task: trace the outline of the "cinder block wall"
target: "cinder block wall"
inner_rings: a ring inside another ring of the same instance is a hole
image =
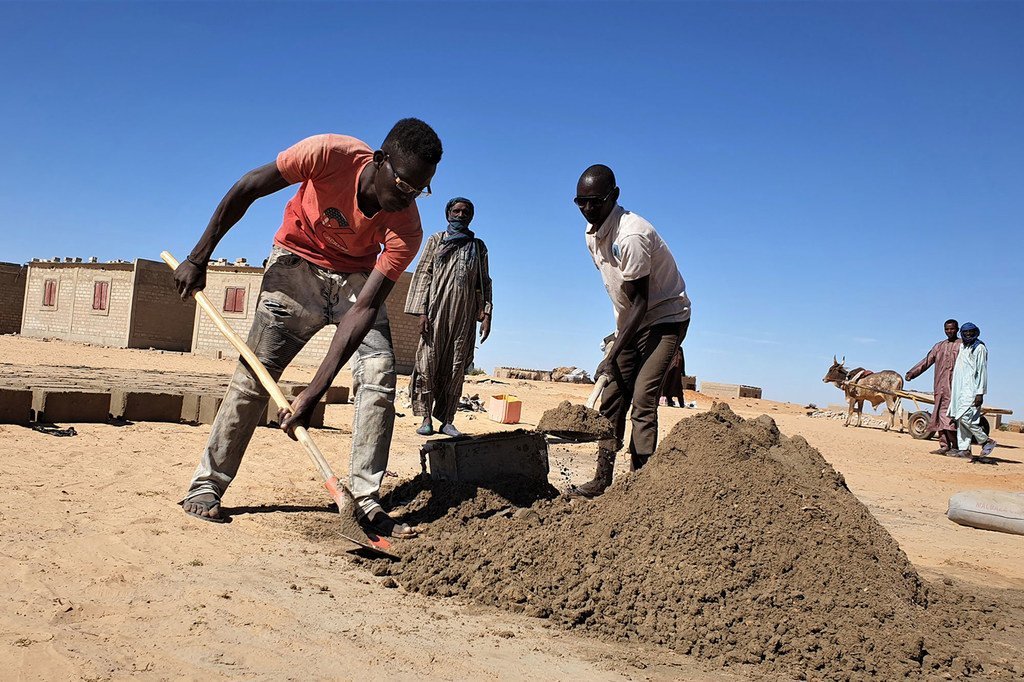
[[[29,263],[21,333],[26,336],[59,338],[72,341],[122,347],[126,345],[131,311],[131,292],[134,267],[129,263],[83,264],[78,263]],[[95,281],[109,281],[108,306],[106,311],[92,310]],[[43,306],[44,288],[46,279],[58,280],[57,305],[52,307]]]
[[[207,285],[204,291],[221,313],[230,327],[246,340],[252,323],[263,274],[263,269],[259,267],[239,266],[209,266],[207,273]],[[192,351],[198,353],[208,353],[220,351],[229,356],[237,354],[205,313],[197,307],[194,313]],[[240,313],[224,312],[225,291],[229,287],[243,287],[246,291],[244,298],[244,310]]]
[[[21,329],[27,274],[27,266],[13,263],[0,263],[0,334],[8,334],[19,333]]]
[[[758,387],[711,382],[705,381],[701,383],[700,392],[707,396],[723,398],[755,398],[760,399],[762,396],[762,389]]]
[[[414,366],[416,352],[420,338],[419,329],[419,317],[409,315],[404,312],[406,299],[412,280],[412,273],[404,273],[396,283],[392,292],[386,301],[396,359],[396,371],[401,374],[411,374]]]
[[[133,290],[131,305],[131,320],[127,345],[134,348],[152,348],[176,351],[189,351],[191,347],[196,307],[195,300],[182,301],[174,286],[173,273],[165,263],[138,258],[135,263]]]

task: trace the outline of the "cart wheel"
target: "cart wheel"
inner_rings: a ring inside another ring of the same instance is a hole
[[[929,430],[928,427],[931,417],[930,413],[923,411],[917,411],[910,415],[908,422],[909,433],[915,439],[929,439],[934,435],[934,431]]]
[[[987,437],[990,433],[990,425],[986,417],[981,416],[980,420],[980,424],[981,428]],[[972,436],[972,443],[978,444],[978,440]]]

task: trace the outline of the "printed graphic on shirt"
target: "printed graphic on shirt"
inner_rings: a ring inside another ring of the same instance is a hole
[[[318,226],[325,229],[321,229],[321,236],[323,240],[337,248],[344,250],[348,250],[348,245],[341,236],[344,234],[354,234],[355,232],[341,211],[333,207],[329,207],[323,211],[321,217],[317,222]]]
[[[322,227],[338,229],[345,228],[349,228],[345,233],[355,233],[349,226],[349,223],[341,211],[334,207],[330,207],[324,210],[319,222]],[[335,224],[330,224],[333,220]]]

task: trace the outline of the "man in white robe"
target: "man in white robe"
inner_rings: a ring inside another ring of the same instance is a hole
[[[980,329],[969,321],[960,328],[963,345],[957,356],[953,374],[948,414],[957,423],[958,450],[950,450],[946,456],[972,458],[971,449],[972,438],[981,444],[981,457],[988,457],[996,446],[996,442],[985,434],[981,426],[981,409],[987,388],[987,346],[979,339]]]

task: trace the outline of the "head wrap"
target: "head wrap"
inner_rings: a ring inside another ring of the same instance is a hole
[[[967,322],[962,325],[960,329],[961,332],[968,331],[978,331],[980,334],[980,329],[974,324],[970,322]]]
[[[475,233],[469,229],[469,223],[467,222],[449,220],[448,226],[443,238],[441,246],[436,256],[439,261],[443,260],[456,251],[462,246],[468,243],[471,251],[470,257],[475,256]],[[472,202],[463,197],[455,197],[448,201],[445,210],[446,220],[452,206],[458,203],[465,203],[469,208],[471,221],[475,210]]]
[[[445,208],[445,217],[448,221],[448,214],[453,205],[457,203],[465,203],[469,208],[471,219],[475,212],[474,204],[469,200],[463,197],[455,197],[448,201]]]

